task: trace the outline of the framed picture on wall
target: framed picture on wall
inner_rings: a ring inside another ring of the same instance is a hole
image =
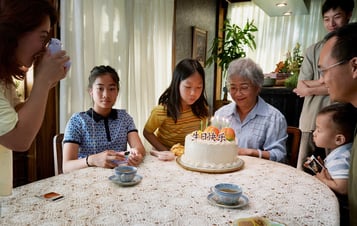
[[[204,68],[206,59],[207,43],[207,31],[196,27],[194,27],[196,26],[192,27],[193,36],[192,47],[192,57],[193,59],[197,59],[201,64]]]

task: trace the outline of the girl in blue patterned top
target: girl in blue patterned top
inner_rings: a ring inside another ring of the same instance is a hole
[[[108,168],[114,168],[118,162],[126,161],[125,153],[127,149],[127,143],[130,147],[130,154],[127,158],[128,164],[137,166],[141,163],[145,155],[145,150],[139,136],[132,117],[124,110],[114,109],[111,107],[115,104],[119,90],[119,77],[116,71],[109,66],[97,66],[93,68],[89,77],[89,92],[92,98],[94,107],[85,112],[81,112],[73,114],[68,123],[64,135],[63,158],[63,171],[67,172],[86,167],[93,166]]]

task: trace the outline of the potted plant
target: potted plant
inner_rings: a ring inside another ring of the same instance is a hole
[[[210,55],[206,62],[206,66],[209,66],[213,63],[215,63],[222,68],[223,75],[222,77],[224,82],[226,75],[226,70],[228,69],[229,63],[235,59],[241,58],[246,56],[246,46],[253,50],[256,49],[255,36],[252,34],[257,31],[258,31],[257,27],[253,24],[254,20],[250,21],[248,20],[243,29],[235,24],[231,24],[227,18],[224,23],[224,27],[222,30],[224,33],[224,38],[217,37],[213,40],[212,45],[209,50]],[[228,90],[225,85],[223,88],[225,98]]]
[[[276,73],[285,73],[289,75],[285,80],[284,85],[288,88],[294,89],[297,85],[298,80],[298,76],[300,69],[302,63],[304,58],[301,53],[300,49],[300,45],[298,42],[293,49],[292,53],[289,51],[287,52],[285,61],[281,61],[275,66],[277,66],[275,70]]]

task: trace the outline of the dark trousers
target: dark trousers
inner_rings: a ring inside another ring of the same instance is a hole
[[[343,226],[348,226],[350,225],[349,214],[348,200],[348,196],[346,195],[342,195],[335,193],[337,198],[338,198],[339,203],[340,215],[340,225]]]

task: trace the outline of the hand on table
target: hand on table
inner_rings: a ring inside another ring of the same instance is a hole
[[[150,153],[152,155],[158,157],[159,160],[166,161],[170,161],[175,159],[175,154],[170,151],[163,151],[151,150]]]
[[[94,166],[96,166],[106,168],[113,168],[117,166],[117,163],[115,162],[125,161],[126,159],[124,152],[117,152],[113,150],[106,150],[97,154],[91,155],[89,156],[88,161],[89,165]]]
[[[131,150],[130,148],[130,153],[128,159],[128,165],[137,166],[143,161],[144,157],[136,148],[132,148]]]
[[[238,155],[248,155],[248,156],[252,155],[251,151],[249,150],[251,149],[243,148],[238,148]]]
[[[255,153],[257,150],[258,149],[243,148],[238,148],[238,155],[240,155],[251,156],[256,157],[255,154]]]

